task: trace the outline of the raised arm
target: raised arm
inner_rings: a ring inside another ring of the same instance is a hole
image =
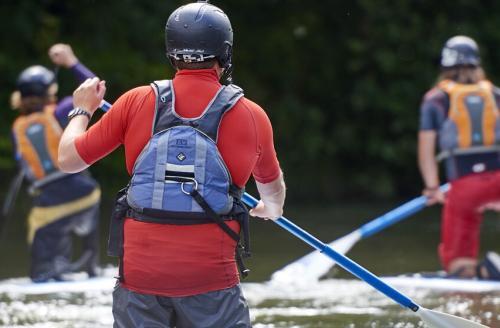
[[[80,62],[74,53],[70,45],[61,43],[53,45],[49,50],[48,54],[53,63],[59,67],[63,67],[72,71],[78,83],[81,83],[87,79],[95,77],[95,74]],[[63,98],[58,104],[54,114],[62,126],[67,125],[67,115],[73,107],[73,100],[71,96]]]
[[[74,94],[74,105],[89,114],[76,116],[70,120],[60,140],[58,155],[58,162],[61,170],[68,173],[74,173],[82,171],[89,166],[81,157],[78,152],[75,145],[75,139],[86,132],[90,118],[97,109],[104,96],[106,90],[105,81],[101,81],[97,78],[85,80],[75,91]]]
[[[55,65],[69,69],[72,71],[78,83],[81,83],[87,79],[97,76],[85,66],[81,63],[74,53],[70,45],[61,43],[53,45],[49,50],[48,54],[50,58]]]

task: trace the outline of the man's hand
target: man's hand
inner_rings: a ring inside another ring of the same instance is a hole
[[[78,60],[73,51],[70,45],[61,43],[53,45],[49,50],[48,54],[53,63],[57,65],[62,67],[69,68],[77,64]]]
[[[438,203],[443,204],[445,201],[445,194],[438,188],[440,187],[437,187],[433,188],[425,188],[422,192],[422,194],[428,198],[427,202],[426,202],[428,206]]]
[[[106,90],[105,81],[95,77],[94,78],[85,80],[74,92],[73,95],[73,101],[74,107],[78,107],[83,109],[87,111],[92,114],[96,111],[104,97],[104,95]]]
[[[286,195],[286,189],[282,172],[279,177],[275,180],[269,183],[264,184],[257,182],[256,183],[261,199],[255,208],[251,209],[249,213],[250,215],[259,217],[267,219],[272,219],[274,220],[282,216],[285,197]]]
[[[250,216],[260,217],[266,219],[276,219],[282,216],[283,212],[283,207],[282,205],[269,202],[265,203],[261,200],[259,200],[258,204],[254,208],[249,211]]]

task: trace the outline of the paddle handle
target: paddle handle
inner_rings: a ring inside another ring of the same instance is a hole
[[[358,229],[361,235],[361,238],[365,238],[375,234],[380,231],[412,215],[418,212],[428,205],[427,204],[428,197],[424,196],[420,196],[394,209],[380,217],[365,224]],[[448,191],[450,187],[449,182],[440,187],[440,189],[444,194]]]
[[[100,105],[99,107],[105,112],[106,112],[110,109],[112,105],[108,102],[106,100],[102,100]]]
[[[409,298],[385,283],[375,275],[347,257],[337,252],[327,245],[301,228],[282,216],[274,221],[277,224],[311,246],[332,259],[346,270],[360,279],[366,282],[376,289],[395,301],[402,306],[406,307],[416,312],[420,307]],[[242,199],[245,204],[253,208],[259,201],[247,193],[244,193]]]

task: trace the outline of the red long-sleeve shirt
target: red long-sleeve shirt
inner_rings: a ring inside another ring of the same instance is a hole
[[[231,287],[238,283],[239,279],[234,257],[235,242],[215,224],[207,224],[184,226],[164,224],[147,223],[127,218],[124,229],[124,256],[123,260],[124,280],[123,286],[137,292],[167,296],[187,296]],[[217,145],[236,185],[243,187],[252,174],[257,181],[265,184],[279,178],[280,170],[273,143],[272,127],[266,114],[258,105],[243,97],[224,117],[220,126]],[[125,149],[127,172],[132,173],[133,166],[139,154],[149,140],[151,135],[155,104],[155,96],[151,86],[144,86],[129,91],[120,97],[109,111],[83,135],[76,140],[76,147],[79,154],[86,163],[91,164],[108,154],[123,143]],[[183,70],[178,72],[173,81],[176,111],[183,117],[192,118],[200,115],[220,88],[216,71],[212,69],[206,70]],[[239,230],[239,223],[230,220],[229,225],[235,230]]]

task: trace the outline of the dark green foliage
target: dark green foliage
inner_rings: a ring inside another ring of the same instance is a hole
[[[215,1],[231,18],[235,32],[234,62],[235,66],[235,82],[243,87],[247,96],[266,108],[275,128],[275,143],[286,175],[291,198],[330,199],[379,196],[383,197],[415,195],[421,187],[415,156],[419,104],[422,95],[433,83],[438,71],[437,65],[441,46],[447,38],[457,34],[466,34],[476,39],[481,47],[483,61],[491,79],[495,82],[500,69],[500,55],[496,49],[500,39],[498,25],[500,2],[463,0],[453,1],[378,1],[368,0],[344,1],[258,0]],[[164,55],[164,24],[170,12],[184,1],[63,1],[59,0],[23,1],[4,0],[0,6],[0,23],[2,27],[2,49],[0,53],[1,85],[0,99],[5,108],[0,130],[4,137],[0,139],[0,165],[3,175],[11,174],[14,164],[10,157],[9,127],[16,114],[8,110],[8,99],[18,73],[22,68],[35,63],[50,65],[46,53],[49,46],[56,42],[70,43],[81,60],[101,77],[107,79],[108,91],[107,99],[112,101],[128,89],[156,79],[170,77],[173,72]],[[113,184],[123,184],[126,178],[121,152],[95,166],[94,173],[103,180],[114,176]],[[70,94],[75,85],[67,72],[60,71],[61,95]]]

